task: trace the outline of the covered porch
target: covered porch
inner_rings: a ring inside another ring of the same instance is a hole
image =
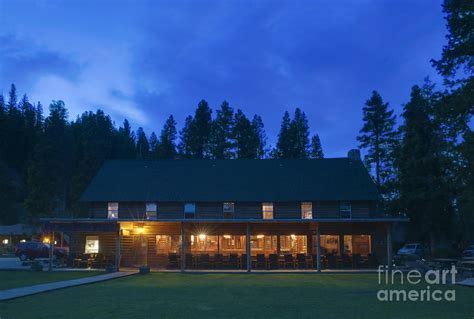
[[[230,270],[234,271],[271,270],[320,271],[325,269],[342,270],[373,269],[391,259],[391,221],[343,221],[336,220],[312,221],[224,221],[194,221],[117,221],[114,226],[78,226],[77,221],[75,226],[60,223],[50,229],[68,232],[71,239],[70,246],[70,266],[79,267],[87,267],[112,265],[127,268],[148,265],[154,270],[196,271],[203,270]],[[104,261],[97,264],[97,260]]]

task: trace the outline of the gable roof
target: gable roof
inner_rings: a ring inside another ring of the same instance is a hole
[[[184,202],[215,201],[258,201],[306,201],[329,200],[381,200],[380,195],[367,171],[360,160],[354,160],[347,158],[331,158],[333,159],[255,160],[159,160],[155,161],[133,160],[109,160],[105,162],[81,197],[81,201],[89,202],[100,201],[180,201]]]

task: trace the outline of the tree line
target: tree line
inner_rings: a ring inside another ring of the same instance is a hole
[[[291,117],[289,112],[284,113],[275,147],[268,146],[262,118],[258,115],[249,118],[239,109],[235,111],[225,100],[213,115],[213,111],[205,100],[200,101],[193,115],[186,118],[182,129],[178,133],[174,117],[170,115],[157,135],[154,131],[148,136],[141,127],[134,131],[126,119],[120,127],[116,128],[110,117],[100,110],[85,112],[75,120],[68,121],[67,109],[62,101],[54,101],[50,104],[48,117],[44,117],[41,103],[31,104],[25,94],[19,100],[13,84],[6,100],[0,95],[0,223],[12,223],[22,220],[34,220],[40,216],[62,214],[66,212],[71,216],[81,216],[83,210],[78,202],[79,197],[105,159],[123,158],[136,159],[178,159],[185,158],[208,159],[324,158],[321,142],[317,134],[311,136],[307,116],[297,107]],[[412,86],[409,100],[403,106],[403,110],[398,120],[389,103],[375,90],[362,107],[363,125],[357,138],[360,147],[364,152],[364,162],[384,198],[381,209],[391,215],[407,215],[410,219],[410,239],[433,244],[439,241],[467,242],[474,240],[474,136],[472,128],[472,116],[474,112],[473,49],[473,9],[463,1],[446,1],[443,6],[448,28],[447,43],[443,48],[441,59],[430,61],[446,81],[441,89],[437,89],[427,78],[423,84]]]
[[[285,112],[276,148],[267,147],[267,140],[262,119],[258,114],[249,119],[241,109],[235,111],[225,100],[213,116],[213,111],[205,100],[200,101],[193,116],[188,116],[181,131],[177,131],[177,123],[171,114],[167,119],[158,135],[154,131],[148,136],[141,126],[135,132],[127,119],[117,129],[110,117],[101,110],[85,112],[74,120],[69,122],[67,109],[63,101],[53,101],[49,106],[49,114],[44,118],[42,103],[30,103],[25,93],[19,100],[16,88],[12,83],[7,100],[0,94],[0,202],[2,223],[14,223],[25,219],[33,221],[42,216],[57,216],[64,215],[81,216],[84,212],[79,203],[79,198],[105,159],[141,159],[146,160],[167,159],[261,159],[270,157],[279,158],[323,158],[323,153],[318,135],[311,138],[306,114],[297,107],[293,119]]]

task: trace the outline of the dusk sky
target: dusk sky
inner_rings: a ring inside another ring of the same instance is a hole
[[[27,93],[32,102],[41,101],[45,109],[53,99],[65,101],[71,120],[84,111],[100,108],[111,115],[117,126],[127,117],[135,128],[143,126],[147,134],[160,131],[164,121],[170,114],[174,114],[180,130],[187,115],[192,114],[201,99],[206,99],[214,110],[226,99],[234,109],[240,108],[250,117],[257,113],[263,117],[269,144],[274,145],[284,111],[300,107],[307,114],[312,133],[319,133],[326,157],[345,156],[348,149],[358,146],[356,137],[362,124],[362,106],[375,88],[399,115],[403,104],[407,102],[412,85],[421,83],[427,75],[436,83],[443,83],[430,64],[430,58],[439,58],[445,39],[446,30],[440,0],[410,1],[355,0],[317,1],[42,1],[0,1],[0,93],[7,95],[11,83],[15,83],[19,94]]]

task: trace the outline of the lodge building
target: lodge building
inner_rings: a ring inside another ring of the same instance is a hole
[[[347,158],[278,160],[110,160],[105,162],[81,197],[81,202],[88,207],[89,218],[55,218],[44,220],[44,228],[47,232],[68,234],[70,253],[80,266],[82,260],[89,266],[112,264],[118,267],[136,267],[147,264],[153,269],[239,269],[243,271],[278,269],[370,268],[387,262],[391,257],[391,224],[404,219],[385,216],[380,209],[380,194],[360,159],[357,151],[352,150]]]

